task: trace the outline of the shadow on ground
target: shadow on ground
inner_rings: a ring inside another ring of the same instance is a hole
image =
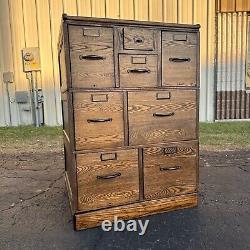
[[[150,249],[228,249],[250,249],[250,199],[249,195],[250,185],[249,177],[250,165],[250,151],[230,151],[220,152],[202,151],[200,162],[200,183],[199,204],[198,208],[182,210],[148,217],[145,218],[150,219],[148,230],[143,237],[134,232],[104,232],[99,228],[91,229],[79,232],[73,232],[72,221],[66,196],[63,175],[63,154],[61,150],[55,150],[28,152],[3,153],[0,162],[1,166],[0,171],[0,249],[37,249]]]

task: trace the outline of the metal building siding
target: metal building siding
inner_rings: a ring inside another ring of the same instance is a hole
[[[247,48],[247,24],[248,16],[246,12],[241,12],[237,13],[218,13],[217,24],[218,43],[217,54],[217,84],[216,95],[217,99],[216,112],[216,120],[231,119],[250,119],[249,111],[250,95],[246,90],[245,85],[246,87],[245,79]]]
[[[39,46],[40,50],[42,67],[41,72],[37,74],[38,86],[42,88],[44,93],[45,121],[46,125],[57,125],[62,123],[60,101],[59,78],[57,55],[57,50],[56,46],[58,37],[60,22],[62,13],[85,16],[158,21],[174,23],[201,23],[201,73],[200,116],[200,120],[205,121],[212,121],[214,117],[214,93],[213,89],[214,83],[214,66],[215,10],[215,0],[103,0],[0,0],[1,26],[0,44],[4,51],[0,56],[0,70],[1,76],[4,71],[13,71],[15,78],[14,84],[10,85],[11,105],[11,112],[13,125],[27,124],[31,123],[31,115],[27,112],[23,110],[23,105],[17,105],[14,100],[16,90],[28,90],[28,81],[25,74],[22,70],[21,49],[31,46]],[[0,126],[4,126],[9,125],[8,101],[6,97],[5,85],[2,82],[2,77],[0,77]]]

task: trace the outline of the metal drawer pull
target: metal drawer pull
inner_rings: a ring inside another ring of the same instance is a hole
[[[144,39],[140,37],[135,37],[137,38],[134,38],[135,43],[144,43]]]
[[[169,58],[169,61],[174,62],[189,62],[192,60],[189,58]]]
[[[151,71],[149,69],[145,68],[136,68],[132,69],[128,69],[127,72],[130,73],[150,73]]]
[[[98,119],[88,119],[87,122],[90,123],[106,122],[111,122],[112,120],[112,118],[102,118]]]
[[[153,116],[156,117],[167,117],[172,116],[176,113],[172,112],[168,112],[164,113],[153,113]]]
[[[97,55],[87,55],[83,56],[85,55],[80,55],[79,58],[81,60],[104,60],[105,58],[105,57]]]
[[[182,167],[180,166],[175,166],[173,167],[160,167],[160,171],[173,171],[178,170]]]
[[[119,172],[116,173],[108,175],[98,176],[95,178],[100,179],[110,179],[115,178],[121,176],[121,173]]]

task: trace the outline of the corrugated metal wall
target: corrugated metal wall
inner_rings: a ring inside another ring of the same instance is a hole
[[[30,124],[32,121],[30,112],[25,111],[26,107],[22,104],[17,105],[15,101],[15,90],[28,90],[28,81],[25,74],[22,70],[21,50],[25,47],[37,46],[40,47],[41,61],[42,71],[37,75],[38,85],[44,90],[45,106],[45,123],[48,125],[57,125],[62,123],[61,114],[58,70],[57,51],[56,47],[61,16],[63,12],[69,15],[80,15],[85,16],[143,20],[158,21],[181,23],[201,24],[201,83],[200,106],[200,120],[205,121],[212,121],[214,118],[214,83],[215,19],[215,0],[100,0],[0,0],[0,47],[2,50],[0,56],[0,74],[6,71],[10,71],[14,72],[15,78],[15,82],[10,85],[10,96],[11,102],[10,106],[13,125]],[[1,76],[0,79],[0,125],[5,126],[10,124],[10,119],[6,89]]]
[[[248,16],[246,12],[239,12],[237,13],[218,13],[218,19],[217,23],[218,37],[217,60],[217,86],[216,97],[217,95],[216,116],[216,120],[229,119],[246,119],[250,118],[250,95],[246,90],[246,81],[245,76],[246,72],[247,42],[247,26]]]

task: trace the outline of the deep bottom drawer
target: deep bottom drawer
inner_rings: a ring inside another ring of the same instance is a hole
[[[183,143],[178,143],[166,145],[165,147],[152,147],[143,149],[144,155],[144,198],[147,200],[162,198],[179,195],[195,192],[197,188],[197,157],[198,147],[197,142],[187,142]]]
[[[134,148],[129,150],[122,150],[97,153],[78,154],[76,158],[77,160],[77,169],[78,191],[78,210],[85,211],[114,206],[131,203],[139,200],[139,187],[138,164],[138,151]]]

